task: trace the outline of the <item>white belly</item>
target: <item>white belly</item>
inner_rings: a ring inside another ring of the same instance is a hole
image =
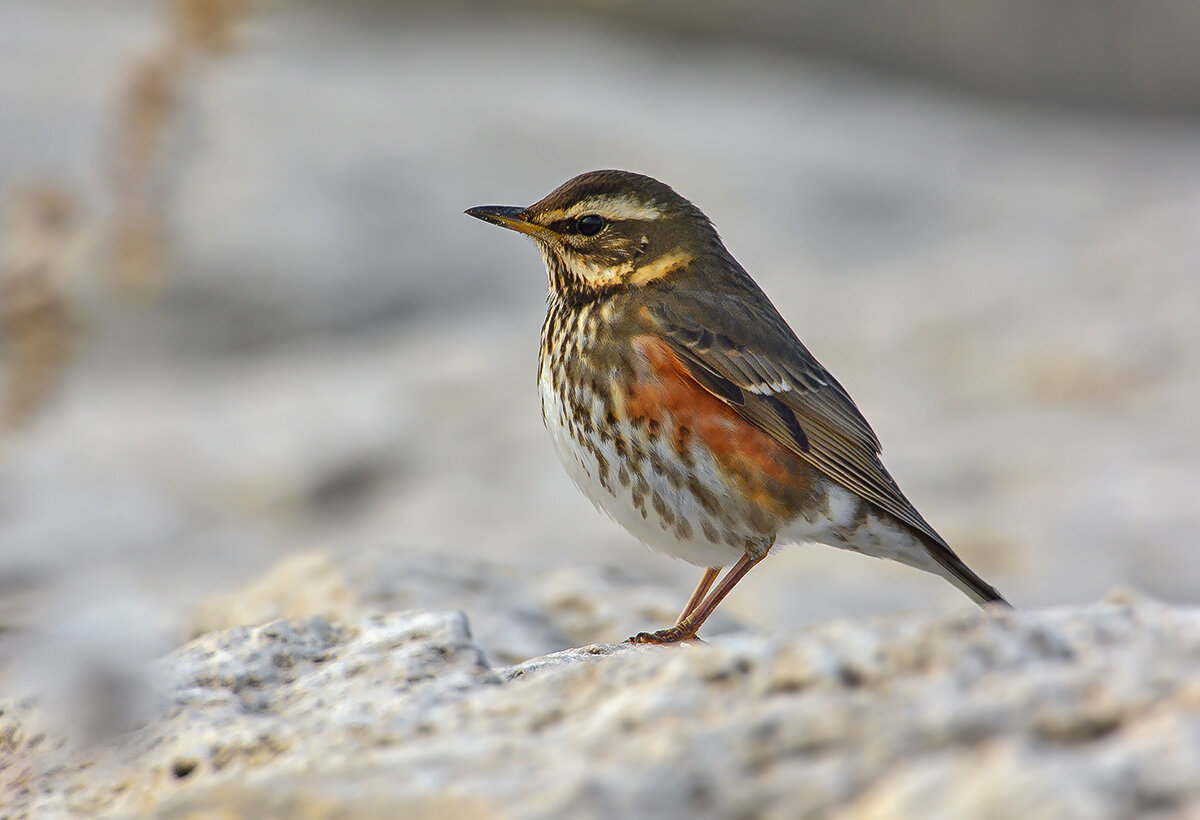
[[[559,459],[576,486],[596,507],[619,523],[636,538],[652,548],[701,567],[718,567],[731,565],[746,552],[745,537],[735,523],[723,522],[711,512],[675,477],[653,469],[650,459],[644,459],[637,471],[623,469],[621,456],[612,438],[594,437],[593,449],[582,446],[571,433],[568,410],[543,371],[539,382],[544,420]],[[694,450],[690,473],[712,496],[722,500],[726,509],[731,508],[711,458],[701,450]],[[662,439],[648,446],[658,448],[658,462],[668,463],[676,460]],[[628,422],[620,422],[606,430],[614,436],[628,440],[634,432],[628,428]],[[598,428],[606,424],[601,406],[592,406],[592,423]]]
[[[596,401],[589,409],[592,427],[609,435],[587,436],[591,446],[583,446],[573,434],[569,411],[543,368],[539,381],[544,421],[560,461],[577,487],[592,503],[649,547],[702,567],[718,567],[732,565],[748,551],[764,551],[775,541],[773,536],[768,540],[732,512],[740,509],[739,500],[730,497],[710,454],[703,447],[691,447],[688,474],[703,489],[709,500],[707,508],[680,478],[654,468],[654,463],[671,465],[678,462],[664,435],[651,442],[622,420],[607,426],[604,408]],[[779,543],[817,543],[896,561],[940,574],[941,570],[919,539],[904,527],[860,501],[854,494],[831,481],[826,483],[824,501],[780,529]],[[629,441],[636,439],[649,451],[637,469],[622,470],[623,461],[614,439]]]
[[[876,512],[848,490],[830,481],[826,486],[827,502],[822,515],[810,522],[803,517],[797,518],[779,533],[780,543],[817,543],[861,553],[869,556],[897,561],[917,568],[941,574],[942,570],[919,539],[901,525]]]

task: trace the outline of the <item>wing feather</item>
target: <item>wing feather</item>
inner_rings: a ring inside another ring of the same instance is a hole
[[[879,459],[880,442],[846,391],[805,348],[763,294],[756,289],[751,292],[685,294],[674,290],[669,300],[650,301],[647,306],[653,332],[669,344],[698,383],[736,409],[739,414],[836,481],[944,546],[945,542],[908,501]]]

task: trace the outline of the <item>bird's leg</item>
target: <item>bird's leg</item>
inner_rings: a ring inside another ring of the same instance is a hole
[[[711,567],[706,569],[675,623],[681,622],[693,612],[701,603],[720,573],[720,567]]]
[[[716,587],[702,602],[682,617],[673,627],[652,633],[640,633],[628,639],[628,643],[643,644],[666,644],[695,638],[698,630],[735,585],[759,562],[765,558],[767,553],[754,557],[746,554],[733,566]],[[711,585],[710,572],[714,578],[718,570],[709,569],[701,581],[702,586],[706,580]]]

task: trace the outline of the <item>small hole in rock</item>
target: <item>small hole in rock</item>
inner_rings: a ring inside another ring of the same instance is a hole
[[[178,779],[183,779],[188,777],[199,767],[199,762],[192,758],[177,758],[172,765],[172,773]]]
[[[848,666],[844,666],[838,669],[838,677],[840,682],[845,686],[852,689],[858,688],[865,684],[866,680],[865,675],[859,670]]]

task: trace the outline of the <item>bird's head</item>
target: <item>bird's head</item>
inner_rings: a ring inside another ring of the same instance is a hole
[[[483,206],[467,209],[466,214],[529,236],[536,241],[546,263],[552,290],[560,297],[574,301],[589,301],[611,293],[675,277],[690,269],[707,254],[724,251],[711,223],[700,210],[665,184],[648,176],[617,170],[587,172],[568,181],[531,207]]]

